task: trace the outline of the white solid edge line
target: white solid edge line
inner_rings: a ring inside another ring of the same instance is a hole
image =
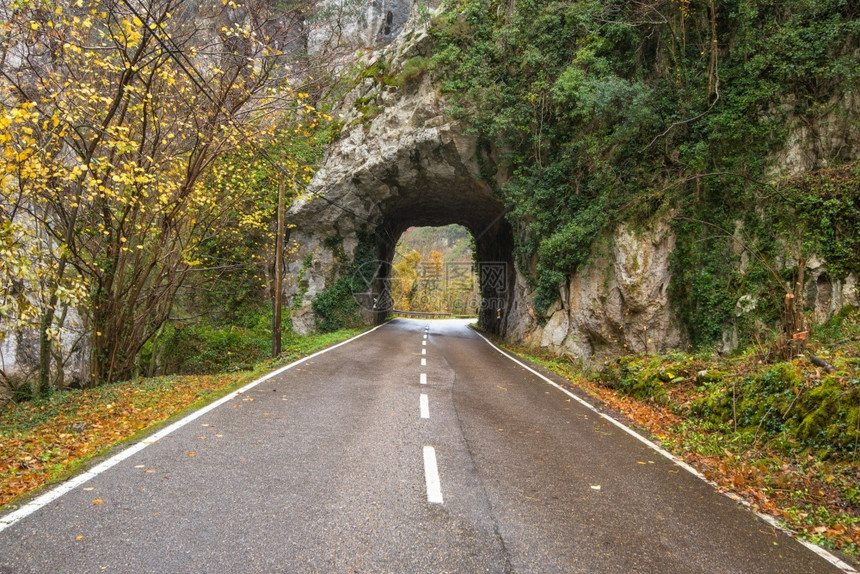
[[[420,377],[419,378],[420,384],[425,385],[427,384],[427,375],[424,373],[420,373]]]
[[[351,342],[388,324],[384,323],[339,343],[326,348],[272,371],[235,391],[196,411],[125,449],[88,470],[73,477],[14,511],[0,518],[0,532],[86,482],[182,427],[235,398],[252,388],[306,361]]]
[[[612,417],[602,412],[588,402],[577,396],[500,348],[477,331],[476,334],[494,349],[507,358],[556,388],[587,408],[687,471],[713,487],[719,492],[732,500],[745,506],[758,517],[791,537],[833,565],[848,573],[855,574],[859,572],[848,564],[826,550],[810,542],[796,538],[794,533],[779,523],[776,518],[755,510],[747,501],[732,493],[721,491],[718,485],[707,478],[690,465]]]
[[[429,503],[442,504],[443,500],[441,489],[441,484],[435,454],[435,449],[431,446],[423,446],[423,455],[425,471],[425,477],[427,492],[427,499]]]
[[[425,358],[421,358],[421,366],[426,366],[426,360]]]
[[[420,415],[421,419],[430,419],[429,410],[429,400],[427,394],[421,394],[419,399]]]

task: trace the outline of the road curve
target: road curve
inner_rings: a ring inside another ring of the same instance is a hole
[[[0,532],[0,574],[78,572],[310,572],[471,573],[475,572],[568,573],[840,573],[839,569],[643,444],[497,352],[461,321],[398,320],[272,377],[190,422]]]

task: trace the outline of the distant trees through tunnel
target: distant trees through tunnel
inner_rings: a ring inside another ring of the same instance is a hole
[[[386,310],[374,305],[374,322],[382,322],[391,310],[440,313],[455,315],[477,316],[481,327],[503,336],[518,307],[514,289],[516,277],[513,261],[513,233],[504,216],[504,207],[485,188],[472,179],[464,181],[455,180],[437,184],[428,189],[419,186],[400,189],[399,194],[380,203],[381,219],[375,229],[377,256],[380,266],[376,273],[373,299],[379,303],[387,299]]]
[[[395,311],[435,313],[457,316],[477,316],[481,301],[474,240],[469,230],[460,225],[454,224],[442,227],[409,227],[400,237],[395,248],[391,274],[391,290]]]

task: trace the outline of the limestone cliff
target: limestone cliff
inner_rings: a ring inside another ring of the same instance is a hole
[[[681,345],[684,340],[683,332],[673,315],[668,295],[670,281],[669,258],[675,243],[675,237],[666,221],[656,220],[641,229],[634,229],[627,225],[621,225],[595,245],[588,263],[569,278],[561,291],[559,301],[548,311],[549,319],[543,327],[535,327],[527,339],[532,345],[550,348],[584,360],[597,360],[627,352],[656,352]]]
[[[301,333],[314,329],[311,301],[332,284],[337,274],[337,251],[342,248],[345,258],[355,257],[362,233],[371,238],[380,262],[377,292],[384,291],[386,268],[399,235],[409,226],[459,223],[469,228],[476,238],[478,260],[505,265],[504,283],[484,290],[484,297],[495,304],[482,311],[481,323],[505,337],[586,361],[597,361],[628,352],[656,352],[685,346],[689,340],[670,296],[672,254],[677,244],[670,211],[633,224],[621,223],[601,234],[585,263],[560,286],[558,300],[543,316],[535,311],[532,284],[513,262],[514,232],[492,187],[506,183],[504,170],[493,172],[491,186],[482,170],[493,171],[497,151],[480,149],[463,125],[446,112],[446,102],[423,67],[433,53],[425,21],[414,13],[390,44],[366,57],[364,74],[342,100],[340,111],[344,126],[339,138],[329,149],[307,195],[293,206],[289,219],[295,226],[292,238],[298,248],[289,269],[302,283],[288,286],[288,295],[295,297],[294,328]],[[856,98],[846,93],[823,108],[819,118],[793,119],[787,146],[769,158],[771,178],[793,174],[857,156]],[[857,305],[856,276],[829,277],[819,257],[807,261],[806,307],[820,323],[847,305]],[[741,242],[728,255],[741,276],[752,255]],[[738,318],[755,310],[755,295],[741,293],[735,306]],[[721,348],[728,351],[737,346],[736,326],[726,325]],[[366,308],[368,320],[375,313]]]

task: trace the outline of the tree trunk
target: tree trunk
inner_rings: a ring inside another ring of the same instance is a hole
[[[53,354],[52,342],[48,332],[54,320],[56,307],[59,300],[57,292],[57,287],[62,280],[65,270],[67,259],[63,255],[60,260],[55,278],[51,288],[49,300],[40,320],[39,335],[39,365],[38,376],[31,385],[32,395],[35,398],[47,392],[50,385],[50,367]]]
[[[708,71],[708,82],[707,95],[709,102],[711,97],[716,91],[718,76],[717,77],[718,55],[717,22],[717,14],[714,0],[710,0],[710,18],[711,32],[710,49]]]

